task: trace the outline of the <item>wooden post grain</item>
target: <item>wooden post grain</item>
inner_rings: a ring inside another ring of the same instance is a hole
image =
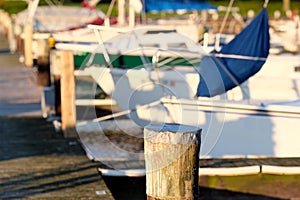
[[[158,200],[162,199],[166,200],[170,199],[175,200],[194,200],[198,199],[198,183],[199,159],[201,128],[191,126],[176,124],[165,124],[161,125],[153,124],[144,128],[144,135],[146,174],[146,191],[148,200]]]
[[[26,24],[24,28],[24,60],[25,58],[24,64],[29,67],[33,66],[33,54],[32,49],[33,31],[33,25],[31,24]]]
[[[77,137],[76,129],[75,128],[76,124],[75,93],[75,88],[74,67],[74,62],[73,55],[72,51],[59,51],[59,56],[61,60],[61,69],[60,67],[61,73],[61,108],[62,130],[65,137],[69,138],[72,137]]]

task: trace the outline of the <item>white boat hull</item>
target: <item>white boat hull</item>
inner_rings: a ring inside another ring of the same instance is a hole
[[[300,153],[300,147],[298,142],[300,139],[300,123],[300,110],[297,106],[277,105],[258,106],[252,105],[247,105],[245,102],[241,103],[227,103],[224,101],[200,101],[190,100],[162,99],[162,105],[154,107],[153,109],[141,110],[137,112],[140,119],[148,119],[150,123],[163,123],[170,122],[197,126],[202,128],[201,158],[208,158],[239,157],[263,157],[267,156],[278,157],[299,157]],[[160,113],[156,110],[162,108],[168,112]],[[150,117],[155,113],[155,118]]]
[[[241,88],[237,87],[218,97],[210,99],[202,99],[194,100],[199,80],[199,74],[195,71],[184,71],[173,68],[169,70],[158,70],[148,66],[143,69],[117,69],[91,66],[84,69],[93,76],[98,85],[112,98],[123,111],[131,111],[128,116],[140,126],[145,126],[151,123],[177,123],[198,126],[203,129],[201,149],[201,157],[209,157],[213,158],[228,157],[268,156],[281,157],[300,157],[299,133],[299,126],[300,110],[296,104],[287,105],[287,102],[297,101],[300,96],[300,83],[299,74],[294,70],[299,68],[299,56],[287,56],[289,61],[285,60],[286,56],[270,56],[261,71],[242,84]],[[143,106],[160,100],[167,95],[171,100],[164,100],[154,106]],[[152,37],[142,41],[152,42]],[[256,105],[248,104],[254,100]],[[272,105],[265,102],[273,102]],[[178,99],[186,99],[178,101]]]
[[[123,110],[133,109],[137,106],[148,104],[159,99],[164,96],[174,96],[178,98],[193,99],[196,92],[196,87],[190,87],[190,85],[197,85],[199,81],[199,75],[192,72],[180,73],[175,70],[168,70],[163,72],[144,69],[136,69],[128,70],[93,66],[83,69],[88,73],[89,73],[106,94],[107,94],[116,101],[119,107]]]
[[[191,86],[197,86],[200,77],[195,73],[188,73],[179,76],[176,71],[162,71],[158,72],[145,70],[127,70],[96,67],[89,67],[90,73],[107,94],[111,96],[122,110],[131,110],[129,117],[137,124],[144,127],[150,123],[176,123],[192,125],[201,127],[203,130],[201,149],[201,157],[217,158],[224,157],[249,157],[254,156],[259,157],[263,156],[282,157],[299,157],[300,153],[300,146],[298,142],[300,139],[300,113],[299,102],[297,106],[297,91],[292,86],[292,79],[289,80],[285,79],[280,81],[274,77],[268,78],[255,77],[248,81],[248,89],[250,89],[250,97],[260,97],[259,102],[254,105],[249,104],[249,100],[233,101],[220,97],[212,99],[191,100],[196,91]],[[164,98],[162,102],[150,107],[140,107],[161,99],[166,93],[166,88],[172,98]],[[269,82],[275,84],[283,84],[282,90],[270,89],[268,85],[263,83]],[[237,91],[241,88],[237,88],[230,92],[235,94],[235,98],[239,96]],[[273,98],[273,103],[269,104],[262,100],[265,98],[269,100]],[[255,84],[261,87],[259,90],[255,90]],[[257,83],[255,79],[263,81]],[[289,89],[285,86],[289,84]],[[275,100],[280,103],[274,103]]]

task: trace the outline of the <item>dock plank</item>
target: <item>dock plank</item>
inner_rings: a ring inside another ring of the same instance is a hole
[[[76,139],[66,139],[60,134],[54,132],[51,124],[43,119],[36,117],[13,118],[1,117],[0,120],[1,127],[0,170],[0,198],[3,199],[89,199],[97,199],[110,200],[114,199],[110,191],[102,178],[98,173],[97,168],[97,164],[90,161],[86,156],[81,146],[80,142]]]

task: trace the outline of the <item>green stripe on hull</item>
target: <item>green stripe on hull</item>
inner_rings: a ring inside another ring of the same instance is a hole
[[[129,69],[139,67],[139,68],[144,67],[145,63],[144,64],[145,61],[147,65],[152,63],[152,57],[150,56],[145,56],[142,58],[141,56],[131,55],[109,55],[111,61],[114,68],[122,68]],[[198,66],[200,62],[200,58],[190,58],[176,57],[178,58],[170,57],[161,57],[158,63],[157,62],[157,67],[160,68],[176,66],[184,66],[189,67],[194,66]],[[107,64],[103,55],[104,54],[97,54],[85,53],[85,52],[81,54],[74,54],[74,60],[75,68],[85,67],[92,59],[91,65],[98,65],[103,66],[103,65],[107,66]]]

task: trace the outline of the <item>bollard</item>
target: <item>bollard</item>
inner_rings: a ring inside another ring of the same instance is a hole
[[[198,199],[198,187],[199,157],[200,145],[201,129],[197,127],[178,124],[152,124],[144,128],[144,135],[146,175],[146,192],[148,200],[155,200],[162,199],[166,200],[170,199],[175,200],[193,200]]]

